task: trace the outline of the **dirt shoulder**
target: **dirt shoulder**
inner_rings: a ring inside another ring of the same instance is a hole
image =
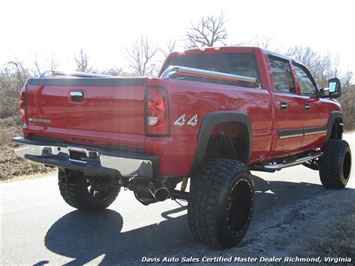
[[[250,257],[261,258],[259,257],[270,258],[275,257],[283,259],[280,261],[286,263],[285,258],[303,258],[308,259],[320,257],[323,266],[327,257],[350,259],[353,264],[355,261],[355,234],[354,230],[355,224],[355,208],[353,201],[355,194],[355,182],[352,182],[349,187],[343,190],[327,190],[323,193],[316,196],[298,202],[293,205],[275,207],[269,215],[264,216],[262,221],[258,220],[257,227],[254,232],[248,232],[247,235],[253,235],[239,247],[228,253],[233,254],[246,254]],[[346,263],[337,263],[337,265],[354,265]],[[292,263],[292,265],[304,265],[302,264]]]
[[[21,119],[17,116],[13,117],[9,117],[4,119],[0,119],[0,182],[12,180],[16,180],[32,178],[35,176],[37,176],[49,173],[54,170],[43,165],[19,158],[14,151],[15,146],[13,146],[11,139],[16,136],[22,136],[22,124]]]
[[[55,169],[36,163],[20,158],[14,153],[13,147],[6,145],[4,146],[0,146],[0,181],[3,182],[10,181],[33,178],[49,173],[56,171]]]

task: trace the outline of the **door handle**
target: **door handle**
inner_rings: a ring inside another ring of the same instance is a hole
[[[304,106],[306,111],[310,110],[310,104],[306,103]]]
[[[280,105],[281,110],[287,110],[288,106],[287,103],[283,102],[281,102]]]
[[[83,102],[84,100],[84,93],[81,91],[71,91],[70,93],[71,101],[74,102]]]

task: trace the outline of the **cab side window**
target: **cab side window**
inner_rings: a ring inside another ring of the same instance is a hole
[[[310,75],[308,71],[302,66],[298,65],[294,65],[295,70],[298,81],[299,81],[301,92],[302,95],[311,96],[315,96],[316,94],[317,88],[313,79]]]
[[[278,92],[289,93],[297,94],[296,93],[294,82],[290,65],[288,61],[276,57],[270,56],[269,55],[269,59],[271,67],[275,87]]]

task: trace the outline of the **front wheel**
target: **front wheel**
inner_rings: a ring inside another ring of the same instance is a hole
[[[81,172],[65,169],[60,169],[58,175],[59,182],[58,182],[60,193],[67,204],[80,210],[91,211],[98,211],[107,208],[116,198],[120,190],[120,187],[117,181],[114,177],[104,177],[84,176]]]
[[[319,173],[321,182],[324,187],[331,189],[341,189],[345,187],[349,181],[351,168],[351,153],[349,144],[345,141],[340,139],[330,139],[326,145],[323,150],[323,156],[319,160],[319,166],[320,168]]]
[[[191,186],[188,205],[188,219],[191,231],[201,241],[209,245],[222,249],[232,247],[236,245],[242,240],[248,229],[251,219],[253,211],[255,194],[254,184],[249,169],[242,162],[226,159],[215,159],[207,162],[197,175],[191,178]]]

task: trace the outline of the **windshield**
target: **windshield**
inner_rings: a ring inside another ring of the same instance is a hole
[[[255,78],[260,81],[258,68],[256,60],[254,54],[248,53],[208,53],[204,54],[186,54],[188,55],[183,54],[171,58],[165,66],[163,70],[164,70],[170,66],[182,66],[201,69],[220,72],[237,75],[250,77]]]

